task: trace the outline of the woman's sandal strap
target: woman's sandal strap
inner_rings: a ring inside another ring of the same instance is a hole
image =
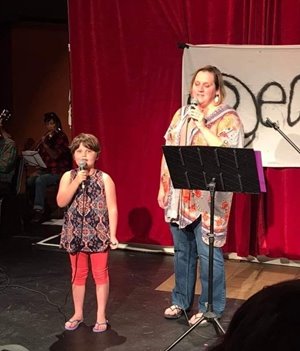
[[[172,312],[176,312],[173,314],[169,314],[165,312],[164,315],[165,318],[170,319],[176,319],[180,318],[183,313],[183,309],[177,305],[171,305],[171,306],[166,309],[166,310],[170,309]]]

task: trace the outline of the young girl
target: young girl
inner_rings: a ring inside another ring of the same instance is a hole
[[[79,168],[64,173],[61,179],[57,196],[58,207],[68,207],[64,220],[61,236],[61,247],[66,249],[69,254],[72,268],[72,290],[75,313],[65,324],[65,330],[75,330],[83,320],[83,307],[86,281],[88,274],[88,263],[90,258],[92,273],[96,286],[97,308],[97,319],[92,331],[99,332],[107,331],[108,323],[105,312],[109,291],[108,258],[109,249],[117,249],[118,241],[116,237],[117,219],[117,207],[115,185],[109,175],[95,168],[95,162],[98,158],[100,151],[99,141],[94,135],[82,133],[73,139],[70,149],[76,164]]]

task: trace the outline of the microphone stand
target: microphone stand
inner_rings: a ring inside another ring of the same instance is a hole
[[[283,136],[285,140],[287,140],[292,147],[299,153],[300,153],[300,150],[296,144],[281,130],[277,123],[273,122],[268,118],[267,117],[266,122],[267,126],[273,128],[277,131]]]

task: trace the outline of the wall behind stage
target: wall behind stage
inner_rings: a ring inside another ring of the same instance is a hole
[[[30,137],[37,141],[44,132],[43,113],[53,111],[60,116],[65,131],[70,139],[71,133],[68,123],[68,109],[69,105],[68,98],[70,82],[69,75],[68,29],[66,24],[28,23],[14,24],[2,31],[2,41],[5,45],[4,49],[0,51],[1,61],[6,64],[0,68],[6,83],[1,82],[1,89],[5,94],[1,101],[0,108],[8,108],[12,113],[11,119],[6,126],[21,152],[25,140]]]
[[[115,0],[71,0],[69,4],[69,20],[71,53],[72,97],[74,132],[89,131],[95,133],[102,142],[103,150],[100,156],[102,169],[110,174],[116,182],[120,215],[118,235],[121,241],[172,245],[169,229],[164,221],[162,209],[158,208],[157,197],[163,136],[173,114],[180,105],[182,50],[177,47],[177,43],[202,44],[235,44],[290,45],[299,44],[300,32],[299,20],[300,12],[300,0],[281,1],[277,0],[201,0],[147,0],[143,1],[129,0],[125,1]],[[244,256],[248,254],[266,254],[272,257],[283,256],[300,259],[300,247],[298,217],[298,204],[300,196],[300,189],[294,187],[300,171],[296,169],[279,169],[267,168],[266,173],[268,191],[266,196],[236,196],[226,250]]]

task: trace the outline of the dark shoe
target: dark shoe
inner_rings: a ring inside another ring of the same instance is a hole
[[[38,224],[38,223],[42,223],[44,220],[44,211],[42,210],[34,210],[34,214],[31,220],[31,223]]]
[[[177,319],[181,317],[183,313],[183,312],[182,308],[177,305],[173,305],[171,306],[165,310],[164,315],[165,318],[168,319]]]

